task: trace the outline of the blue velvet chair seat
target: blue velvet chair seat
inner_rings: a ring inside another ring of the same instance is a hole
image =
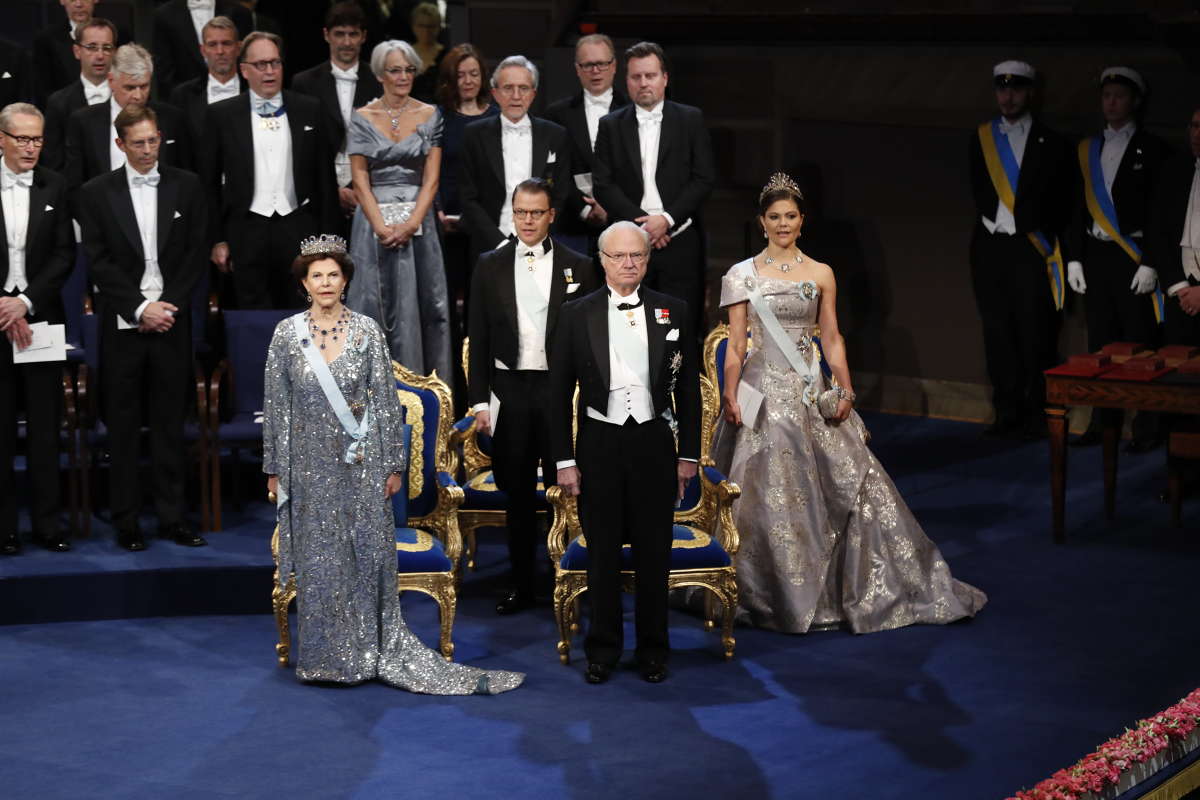
[[[493,471],[489,469],[479,473],[470,479],[464,487],[465,500],[461,510],[491,510],[504,511],[507,506],[507,495],[496,485]],[[539,501],[545,504],[545,489],[540,478],[537,486]]]
[[[398,573],[419,573],[450,572],[453,568],[452,562],[447,556],[440,540],[428,533],[414,528],[402,527],[395,530]]]
[[[705,569],[728,567],[731,563],[730,557],[717,540],[705,532],[681,525],[674,525],[670,570]],[[570,543],[560,563],[563,570],[587,570],[587,547],[585,537],[580,536]],[[622,547],[621,570],[633,570],[631,546],[627,544]]]
[[[226,442],[251,441],[261,441],[263,426],[261,422],[255,422],[256,413],[252,412],[239,412],[234,414],[230,420],[219,424],[217,432],[219,440]]]

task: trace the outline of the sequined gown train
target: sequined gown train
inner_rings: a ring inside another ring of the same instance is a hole
[[[310,339],[297,337],[291,317],[280,323],[274,332],[265,369],[264,425],[264,472],[277,475],[283,501],[278,509],[280,577],[296,574],[298,622],[296,671],[300,680],[355,683],[375,678],[396,687],[427,694],[499,693],[516,687],[524,680],[520,673],[486,671],[448,662],[420,642],[404,623],[398,595],[394,530],[391,503],[385,499],[385,483],[389,474],[406,468],[400,440],[400,408],[382,332],[371,318],[352,312],[342,353],[328,367],[357,420],[368,408],[371,416],[360,463],[346,463],[345,456],[350,440],[335,415],[302,349],[315,346]]]
[[[426,376],[436,370],[438,377],[452,386],[453,379],[449,313],[449,297],[441,246],[432,207],[424,216],[421,235],[413,236],[406,246],[388,249],[380,245],[370,223],[361,209],[355,210],[351,231],[351,253],[357,270],[348,291],[347,306],[376,320],[383,328],[391,357],[412,371]],[[393,142],[357,111],[352,113],[347,138],[347,154],[367,157],[373,195],[380,204],[415,201],[422,185],[430,148],[441,147],[443,122],[440,110],[435,109],[433,116],[400,142]]]
[[[736,563],[742,616],[756,626],[795,634],[844,623],[857,633],[885,630],[916,623],[946,623],[975,614],[988,600],[983,592],[953,578],[936,545],[927,538],[879,462],[867,447],[865,425],[854,411],[842,424],[829,424],[816,408],[815,396],[829,387],[820,372],[808,392],[804,377],[795,371],[765,329],[752,303],[746,304],[752,346],[740,378],[762,392],[765,398],[755,428],[718,424],[714,448],[717,464],[743,491],[733,510],[741,541]],[[747,281],[753,281],[808,365],[815,354],[810,340],[817,322],[820,294],[816,283],[759,277],[749,261],[733,266],[722,281],[722,307],[748,300]]]

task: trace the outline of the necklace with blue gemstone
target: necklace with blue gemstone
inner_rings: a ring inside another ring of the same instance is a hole
[[[307,321],[314,340],[320,335],[319,349],[326,349],[327,341],[337,342],[339,334],[343,336],[350,318],[349,310],[343,306],[342,312],[329,328],[322,328],[317,322],[310,311],[305,312]]]

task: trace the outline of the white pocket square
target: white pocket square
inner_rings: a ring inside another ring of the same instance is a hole
[[[5,71],[2,76],[0,74],[0,79],[9,79],[13,76],[7,71]]]
[[[547,164],[556,163],[556,152],[550,151],[547,157]]]
[[[567,285],[566,290],[567,294],[571,294],[575,292],[580,288],[581,284],[577,283],[572,283]]]
[[[44,212],[53,211],[54,209],[55,208],[51,205],[47,204],[45,207]]]
[[[176,211],[174,213],[173,219],[177,219],[182,218],[182,214],[180,212]]]
[[[664,341],[678,341],[680,333],[678,328],[672,328],[667,334]]]
[[[305,125],[304,124],[303,129],[306,132],[314,130],[313,126]]]
[[[165,140],[165,144],[170,145],[176,144],[176,140],[172,139]]]
[[[299,204],[302,206],[309,204],[310,200],[310,198],[306,198]]]

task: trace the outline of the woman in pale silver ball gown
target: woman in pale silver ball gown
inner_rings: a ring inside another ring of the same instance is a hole
[[[348,310],[341,301],[355,269],[339,237],[306,241],[292,271],[310,299],[309,309],[281,322],[275,330],[266,361],[263,431],[264,470],[268,475],[268,491],[276,494],[279,534],[278,573],[281,584],[293,573],[296,577],[298,622],[296,673],[300,680],[357,683],[376,678],[395,687],[428,694],[496,694],[519,686],[524,676],[518,673],[482,670],[447,662],[436,652],[424,646],[405,624],[399,602],[393,514],[389,497],[399,491],[406,460],[401,440],[401,412],[383,333],[371,318]]]
[[[453,386],[448,289],[433,208],[440,178],[443,120],[439,108],[416,100],[410,93],[420,60],[409,44],[394,40],[378,44],[371,55],[371,67],[384,89],[384,95],[352,113],[347,138],[353,187],[359,204],[351,224],[351,252],[359,269],[359,279],[353,283],[347,302],[351,308],[376,320],[383,328],[391,356],[414,373],[426,375],[435,371],[442,380]]]
[[[798,633],[844,625],[859,634],[919,623],[946,623],[976,614],[987,601],[984,592],[953,578],[936,545],[927,538],[866,442],[866,428],[856,412],[844,344],[836,319],[836,283],[831,268],[804,255],[795,244],[804,221],[802,192],[788,176],[776,173],[760,196],[759,220],[768,243],[759,254],[732,267],[722,279],[721,305],[728,308],[730,333],[724,370],[723,413],[714,441],[717,464],[743,491],[733,510],[741,541],[736,564],[742,616],[753,625],[784,632]],[[838,386],[832,388],[821,371],[813,338],[819,325],[820,347]],[[748,417],[757,397],[760,402],[754,420]],[[747,334],[753,344],[747,356]]]

